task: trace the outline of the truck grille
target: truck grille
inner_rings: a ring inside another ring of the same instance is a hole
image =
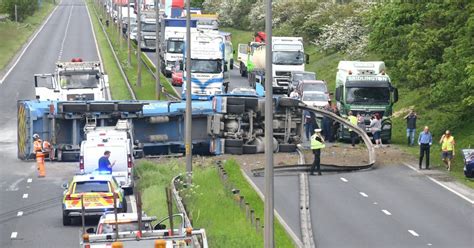
[[[156,45],[156,40],[152,39],[145,39],[144,41],[146,46],[149,47],[155,47]]]
[[[289,71],[276,71],[275,74],[277,76],[289,77],[291,76],[291,72]]]

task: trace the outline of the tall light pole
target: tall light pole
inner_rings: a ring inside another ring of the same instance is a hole
[[[156,46],[155,44],[156,50],[156,57],[157,59],[155,75],[156,73],[156,88],[155,86],[157,100],[160,100],[161,96],[161,92],[160,71],[161,67],[160,50],[160,27],[159,22],[160,24],[159,17],[159,10],[160,2],[161,1],[157,0],[155,1],[156,19]]]
[[[272,64],[272,0],[266,0],[266,14],[265,25],[266,39],[265,76],[265,153],[265,170],[264,174],[265,190],[264,217],[264,248],[274,248],[274,196],[273,153],[273,109]]]
[[[137,81],[136,83],[137,87],[141,87],[141,0],[136,0],[137,12],[137,58]]]
[[[130,0],[128,3],[128,20],[127,33],[127,37],[128,55],[128,64],[130,67],[131,63],[131,41],[130,37],[131,29],[131,21],[130,4]]]
[[[192,168],[192,114],[191,88],[191,31],[190,24],[191,26],[190,3],[191,0],[187,0],[186,3],[186,58],[185,56],[186,64],[186,101],[185,124],[185,150],[186,160],[187,182],[191,184]]]

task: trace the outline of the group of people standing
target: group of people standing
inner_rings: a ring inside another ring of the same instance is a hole
[[[430,131],[428,126],[425,126],[423,130],[418,137],[418,145],[420,146],[419,165],[419,169],[422,170],[422,163],[424,158],[426,157],[425,162],[425,169],[429,170],[430,162],[430,149],[432,145],[433,141],[433,137]],[[450,130],[446,130],[438,142],[441,144],[441,156],[447,170],[450,171],[453,158],[455,154],[455,139],[451,134]],[[410,110],[409,114],[405,118],[407,122],[407,142],[409,146],[413,146],[415,137],[416,129],[416,122],[418,118],[417,114],[414,110]]]

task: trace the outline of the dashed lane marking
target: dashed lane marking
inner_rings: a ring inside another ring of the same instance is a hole
[[[360,192],[358,193],[364,197],[368,197],[368,195],[367,194],[363,192]]]
[[[17,216],[19,217],[23,216],[23,211],[18,211]]]
[[[420,235],[413,230],[408,230],[409,233],[416,237],[420,237],[418,236]]]
[[[73,4],[70,10],[67,22],[66,27],[63,38],[60,49],[59,53],[58,58],[57,60],[59,61],[61,60],[64,47],[65,42],[67,35],[70,23],[71,17],[74,6]]]
[[[373,202],[374,206],[375,205],[379,204],[377,202]]]
[[[28,198],[28,194],[23,194],[22,198],[24,199]]]
[[[28,178],[27,181],[27,183],[31,183],[32,182],[32,178]]]
[[[389,215],[393,215],[387,210],[383,209],[382,212],[385,214],[391,216]]]
[[[339,178],[344,182],[348,182],[349,181],[345,178],[343,177]]]
[[[11,239],[16,239],[18,235],[18,233],[16,232],[12,232],[11,235]]]

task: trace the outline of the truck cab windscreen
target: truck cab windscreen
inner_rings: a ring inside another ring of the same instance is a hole
[[[156,24],[150,23],[143,23],[142,26],[142,32],[156,32]]]
[[[220,60],[205,60],[191,59],[191,72],[194,73],[221,73],[222,71],[222,61]]]
[[[72,89],[93,88],[97,88],[99,83],[97,75],[97,73],[95,72],[85,74],[83,73],[77,74],[79,73],[72,73],[64,74],[60,75],[60,84],[61,88],[66,89]]]
[[[183,53],[184,49],[184,41],[180,40],[168,40],[167,45],[167,52],[172,53],[179,53],[179,54]]]
[[[347,87],[346,90],[346,102],[350,104],[388,104],[390,101],[390,93],[389,88],[385,87]]]
[[[305,54],[300,51],[274,51],[273,54],[273,62],[274,64],[283,65],[300,65],[304,63],[304,55]]]

